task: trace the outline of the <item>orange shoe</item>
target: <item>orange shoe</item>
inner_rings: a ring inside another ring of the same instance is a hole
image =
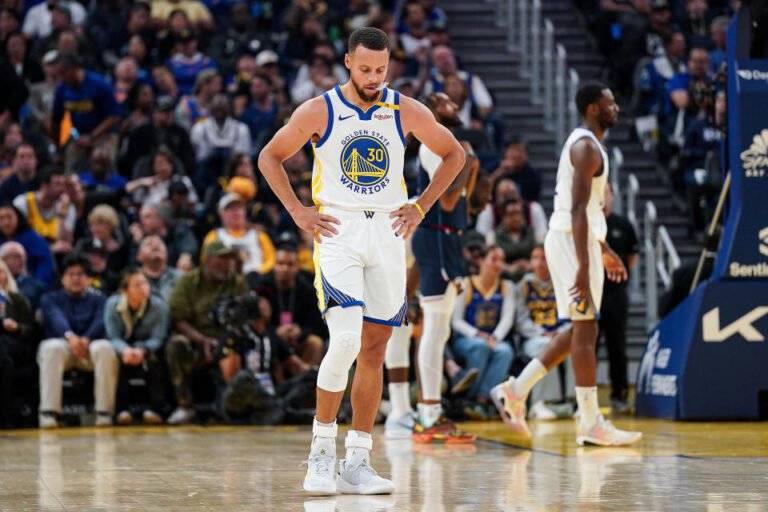
[[[419,419],[417,419],[413,430],[412,439],[414,442],[426,444],[436,443],[455,444],[464,444],[476,442],[476,435],[465,432],[456,428],[455,423],[444,416],[442,414],[435,423],[430,428],[425,428]]]

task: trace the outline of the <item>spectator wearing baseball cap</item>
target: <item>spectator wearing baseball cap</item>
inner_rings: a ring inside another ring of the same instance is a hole
[[[275,246],[267,233],[248,226],[246,212],[246,203],[243,197],[230,191],[218,201],[218,210],[222,223],[222,227],[210,231],[203,242],[203,260],[206,255],[206,248],[215,241],[221,241],[226,247],[237,249],[240,253],[243,263],[243,273],[248,274],[253,272],[263,274],[271,271],[275,264],[276,258]]]
[[[169,299],[169,309],[174,333],[167,344],[165,353],[169,371],[174,388],[178,406],[168,419],[168,423],[174,425],[188,423],[195,417],[194,400],[190,383],[190,376],[192,372],[214,361],[214,353],[219,340],[225,333],[225,328],[215,324],[209,313],[214,305],[218,303],[223,295],[238,296],[247,293],[246,282],[234,261],[237,249],[227,246],[220,240],[214,240],[205,247],[203,265],[185,274],[178,282]]]

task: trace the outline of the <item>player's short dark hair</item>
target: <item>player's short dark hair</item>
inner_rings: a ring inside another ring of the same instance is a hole
[[[601,82],[589,82],[580,86],[577,92],[575,100],[578,112],[583,117],[585,116],[588,108],[591,105],[598,102],[603,95],[603,91],[610,88]]]
[[[348,53],[352,55],[359,45],[371,50],[378,51],[389,50],[390,46],[388,37],[386,33],[378,28],[369,27],[366,27],[355,30],[350,36],[348,42]]]
[[[48,165],[42,169],[39,175],[40,182],[44,184],[49,184],[54,176],[66,176],[65,170],[61,166],[55,165]]]
[[[63,276],[69,268],[77,266],[81,267],[84,273],[88,276],[93,276],[89,258],[82,253],[76,252],[70,254],[65,257],[61,265],[61,275]]]

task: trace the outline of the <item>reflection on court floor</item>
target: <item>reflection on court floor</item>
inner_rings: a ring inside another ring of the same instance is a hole
[[[689,510],[758,512],[768,510],[768,423],[702,424],[643,421],[625,421],[621,425],[645,431],[644,441],[635,448],[577,448],[571,421],[533,424],[534,438],[527,445],[509,434],[501,423],[467,424],[466,428],[482,437],[476,446],[413,445],[410,441],[385,442],[379,434],[373,452],[373,466],[394,480],[398,491],[392,496],[345,496],[314,498],[303,495],[301,484],[310,432],[292,427],[270,429],[225,427],[68,429],[52,432],[26,431],[0,434],[0,511],[175,510],[251,511],[260,510],[321,512],[390,510],[427,512],[472,511],[634,511]]]

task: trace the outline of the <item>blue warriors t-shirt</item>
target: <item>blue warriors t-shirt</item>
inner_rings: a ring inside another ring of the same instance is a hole
[[[504,299],[504,283],[500,281],[485,295],[479,290],[473,278],[469,280],[469,289],[467,295],[467,303],[465,311],[465,321],[482,331],[490,334],[494,331],[500,320],[502,307]]]
[[[565,321],[558,319],[554,288],[551,281],[546,282],[540,281],[530,275],[525,277],[520,285],[520,291],[534,323],[549,332],[557,330]]]
[[[89,134],[108,117],[120,115],[120,107],[115,99],[112,87],[106,80],[96,73],[85,70],[83,82],[75,88],[62,83],[57,86],[54,99],[52,117],[55,123],[60,122],[66,112],[70,113],[72,125],[80,134]]]

